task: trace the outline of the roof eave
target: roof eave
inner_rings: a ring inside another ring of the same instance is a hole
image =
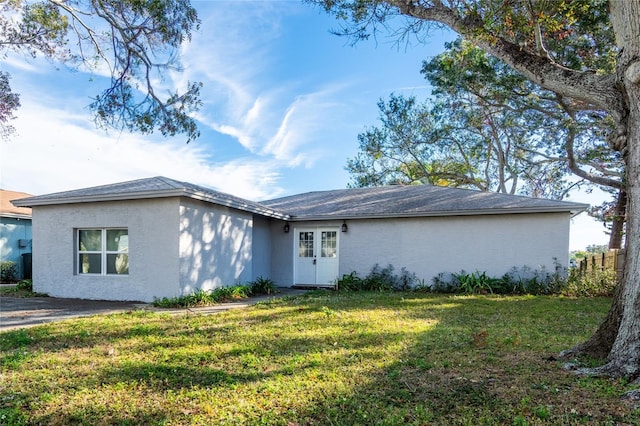
[[[428,217],[442,217],[463,216],[486,215],[526,214],[547,213],[558,213],[565,212],[570,213],[572,217],[586,210],[590,206],[587,204],[576,204],[571,208],[563,207],[541,208],[515,208],[493,209],[455,210],[450,211],[430,212],[394,213],[365,214],[359,215],[355,214],[335,215],[318,215],[298,216],[292,215],[290,221],[296,221],[341,220],[374,219],[407,218]]]
[[[136,199],[164,198],[184,195],[184,191],[178,190],[168,190],[164,191],[149,191],[130,193],[111,194],[89,195],[51,198],[38,200],[36,197],[11,201],[17,207],[28,207],[52,205],[67,204],[89,203],[94,202],[120,201]]]
[[[32,219],[32,215],[26,214],[15,213],[7,212],[0,212],[0,217],[3,217],[15,219],[30,220]]]
[[[180,197],[185,197],[201,201],[210,202],[227,207],[271,217],[283,220],[289,220],[290,216],[281,212],[271,209],[266,208],[262,209],[236,202],[235,201],[209,195],[198,191],[192,191],[184,189],[173,189],[175,190],[151,191],[115,194],[93,195],[55,198],[39,200],[38,199],[28,198],[11,201],[17,207],[28,207],[67,204],[72,204],[98,202],[120,201],[144,199]]]

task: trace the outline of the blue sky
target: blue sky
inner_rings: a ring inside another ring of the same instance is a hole
[[[377,101],[393,92],[425,98],[431,92],[419,72],[422,61],[440,53],[445,42],[456,37],[451,33],[434,30],[427,44],[398,45],[381,33],[377,38],[351,46],[346,39],[331,34],[330,30],[338,28],[337,21],[320,10],[296,1],[193,1],[202,22],[191,43],[183,48],[181,59],[184,70],[168,75],[165,84],[179,87],[189,81],[203,81],[203,108],[197,113],[202,137],[188,144],[182,136],[166,139],[159,135],[140,135],[96,129],[86,108],[91,98],[104,89],[105,80],[99,75],[67,70],[45,61],[12,56],[3,61],[3,68],[12,74],[12,86],[21,96],[22,106],[14,123],[18,133],[10,140],[0,142],[1,186],[6,189],[40,194],[159,175],[200,184],[256,201],[294,193],[346,187],[350,177],[344,169],[347,159],[357,153],[357,136],[365,127],[377,124]],[[588,244],[607,242],[601,226],[585,218],[574,218],[571,248],[581,248]],[[572,200],[596,203],[592,196],[576,194]]]

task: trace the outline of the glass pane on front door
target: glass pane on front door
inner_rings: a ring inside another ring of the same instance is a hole
[[[310,231],[304,231],[299,233],[299,257],[314,257],[314,232]]]
[[[337,255],[337,231],[323,231],[321,234],[321,257],[326,257],[335,258]]]

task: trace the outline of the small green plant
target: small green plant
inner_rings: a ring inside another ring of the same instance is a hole
[[[543,420],[549,419],[551,417],[551,413],[549,407],[543,406],[538,406],[533,409],[533,414],[540,419]]]
[[[519,268],[514,267],[500,278],[492,277],[483,272],[466,273],[463,269],[460,273],[441,273],[433,279],[432,292],[447,293],[460,292],[466,294],[481,294],[485,293],[518,295],[519,294],[544,295],[559,294],[567,287],[567,270],[556,261],[553,272],[548,272],[544,266],[535,270],[527,266]]]
[[[8,286],[0,288],[0,292],[3,296],[12,297],[24,298],[37,297],[48,297],[48,294],[45,293],[33,292],[33,285],[31,279],[25,279],[17,282],[15,286]]]
[[[322,312],[328,317],[334,316],[336,313],[335,311],[330,308],[329,308],[326,306],[322,306],[321,309]]]
[[[448,273],[439,273],[437,276],[433,277],[431,286],[429,288],[432,292],[441,294],[454,293],[457,291],[456,285],[454,284],[452,274]]]
[[[498,286],[500,280],[498,279],[489,277],[486,273],[477,271],[471,274],[467,274],[463,272],[459,274],[453,274],[453,278],[458,281],[458,290],[466,294],[480,294],[493,293],[493,286]]]
[[[177,297],[156,299],[151,305],[163,308],[180,308],[201,307],[208,306],[227,301],[248,298],[251,294],[251,288],[248,286],[238,285],[236,286],[222,287],[211,290],[198,289],[192,293],[187,295]]]
[[[236,286],[222,287],[214,289],[210,293],[211,302],[206,304],[213,304],[221,302],[227,302],[232,300],[243,299],[248,298],[251,294],[251,286],[237,285]]]
[[[260,276],[253,281],[249,283],[250,291],[252,295],[269,295],[273,294],[277,292],[277,287],[273,280]]]
[[[17,264],[13,261],[2,261],[0,264],[0,281],[5,282],[15,282],[17,275]]]
[[[396,277],[393,273],[394,268],[391,264],[382,269],[377,263],[364,279],[364,290],[373,291],[389,291],[393,290],[396,281]]]
[[[393,273],[394,267],[390,264],[383,268],[376,264],[372,268],[368,275],[361,279],[355,271],[345,275],[336,281],[336,286],[338,290],[347,291],[408,291],[414,288],[420,282],[415,274],[408,271],[403,267],[399,276]]]
[[[31,279],[26,279],[19,281],[16,286],[17,290],[29,292],[33,292],[33,284]]]
[[[362,280],[354,270],[349,274],[343,274],[342,278],[338,278],[335,283],[336,290],[349,291],[359,291],[362,287]]]

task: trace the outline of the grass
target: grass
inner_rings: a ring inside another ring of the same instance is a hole
[[[315,292],[302,297],[281,299],[247,308],[209,316],[191,314],[177,317],[145,311],[78,319],[0,334],[0,424],[99,424],[364,425],[485,424],[489,425],[562,424],[640,424],[640,413],[619,398],[629,387],[625,381],[579,377],[565,371],[554,357],[559,351],[587,338],[605,314],[611,300],[606,298],[575,299],[559,297],[442,296],[416,293],[351,293]]]
[[[25,298],[34,297],[47,297],[48,295],[44,293],[33,292],[31,279],[25,279],[18,282],[13,285],[8,285],[0,286],[0,296],[11,297]]]

